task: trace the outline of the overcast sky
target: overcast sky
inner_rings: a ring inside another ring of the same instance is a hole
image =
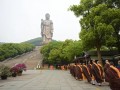
[[[53,39],[58,40],[64,41],[66,39],[70,39],[77,40],[79,39],[79,35],[78,35],[80,31],[79,18],[76,18],[73,12],[69,11],[68,10],[69,6],[74,4],[78,4],[80,0],[0,0],[0,42],[17,42],[17,43],[32,39],[37,37],[41,37],[41,33],[40,35],[41,30],[40,27],[41,19],[45,19],[45,14],[48,13],[50,14],[50,18],[53,22],[54,31],[53,34]]]

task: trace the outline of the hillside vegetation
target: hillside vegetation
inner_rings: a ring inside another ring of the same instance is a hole
[[[27,43],[18,43],[20,44],[16,43],[6,43],[4,44],[0,44],[0,61],[2,61],[8,58],[10,58],[14,57],[18,55],[20,55],[27,52],[32,51],[34,49],[34,45]]]
[[[26,43],[29,43],[34,45],[37,46],[41,46],[42,44],[42,38],[40,37],[36,38],[30,40],[24,42]]]

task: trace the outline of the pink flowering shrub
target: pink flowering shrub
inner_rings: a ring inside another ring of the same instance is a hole
[[[18,72],[26,71],[26,67],[27,68],[25,64],[24,63],[20,63],[18,64],[14,64],[16,65],[12,67],[11,70],[12,71],[19,73]]]
[[[19,70],[18,67],[14,66],[10,69],[11,74],[12,73],[18,73]]]
[[[26,71],[26,65],[23,63],[19,63],[21,64],[16,64],[15,67],[19,68],[17,69],[24,71],[22,70]]]

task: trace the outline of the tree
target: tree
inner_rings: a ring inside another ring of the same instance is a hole
[[[90,1],[88,0],[89,2],[89,4],[86,4],[87,0],[82,0],[80,1],[82,2],[78,5],[74,5],[70,7],[70,10],[74,12],[74,13],[77,17],[82,16],[82,19],[80,21],[81,27],[80,38],[84,47],[84,49],[88,49],[86,50],[93,48],[97,48],[98,58],[98,60],[102,63],[100,50],[101,46],[106,44],[109,41],[114,42],[114,38],[112,38],[113,32],[114,34],[114,29],[112,25],[111,24],[107,24],[104,17],[102,16],[104,12],[105,13],[108,9],[108,8],[106,4],[98,4],[98,6],[95,2],[95,0],[90,0]]]
[[[22,54],[26,52],[32,51],[34,48],[35,47],[31,44],[25,43],[18,43],[20,44],[16,43],[4,43],[6,44],[1,44],[0,47],[0,60],[4,60],[8,58],[17,56],[18,55]]]
[[[61,64],[61,62],[60,53],[61,53],[59,49],[52,49],[49,54],[49,59],[48,57],[49,62],[53,63],[54,64]]]
[[[71,61],[72,63],[73,61],[75,56],[78,57],[80,57],[82,55],[83,49],[81,41],[71,41],[73,42],[69,43],[69,45],[68,45],[64,48],[63,49],[63,54],[64,58],[66,58],[70,64]]]
[[[59,48],[62,44],[62,42],[52,41],[54,42],[50,42],[49,44],[43,46],[40,50],[40,51],[43,55],[43,61],[44,63],[53,64],[57,61],[54,61],[60,57],[55,57],[59,55],[55,55],[59,53],[57,53],[59,49]],[[55,52],[56,52],[56,53],[55,54]]]
[[[61,41],[56,42],[52,42],[42,47],[40,51],[43,55],[43,61],[44,63],[53,64],[68,64],[72,62],[74,58],[74,56],[79,56],[81,55],[83,50],[82,51],[81,41],[66,40],[63,42],[59,42]]]
[[[102,16],[107,24],[113,25],[111,26],[114,28],[114,32],[113,37],[115,37],[114,42],[114,43],[109,42],[108,41],[107,46],[113,46],[118,48],[119,54],[120,52],[120,9],[115,8],[113,9],[114,8],[109,8],[107,11],[102,14]]]

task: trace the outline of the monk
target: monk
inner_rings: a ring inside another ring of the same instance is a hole
[[[100,63],[100,61],[97,61],[97,65],[99,66],[101,73],[102,80],[104,78],[103,71],[103,69]]]
[[[108,60],[106,60],[105,63],[104,67],[105,79],[106,82],[109,82],[109,78],[107,76],[106,71],[110,66],[110,64]]]
[[[81,64],[77,63],[75,69],[75,76],[77,80],[83,80],[82,71],[82,69]]]
[[[91,78],[92,76],[92,64],[89,62],[91,61],[89,61],[87,66],[89,70],[90,74]]]
[[[75,76],[76,69],[75,71],[76,64],[73,64],[73,77],[77,78]]]
[[[70,72],[73,77],[75,77],[75,69],[76,65],[75,64],[71,64],[70,68]]]
[[[72,65],[71,63],[69,67],[70,73],[72,76]]]
[[[120,61],[119,59],[117,68],[120,72]]]
[[[64,65],[64,70],[67,70],[68,69],[68,65]]]
[[[95,62],[95,60],[93,60],[92,63],[92,73],[94,77],[94,79],[92,83],[94,86],[95,84],[95,80],[97,82],[100,87],[102,82],[103,82],[101,74],[101,71],[99,67]]]
[[[74,67],[73,69],[74,65],[72,63],[70,66],[70,72],[73,77],[74,75]]]
[[[64,65],[62,65],[61,68],[61,70],[65,70]]]
[[[84,64],[86,63],[83,63],[82,68],[84,76],[86,77],[88,82],[91,83],[92,80],[90,74],[88,67]]]
[[[117,68],[113,66],[113,62],[111,62],[110,64],[110,68],[109,66],[106,71],[105,71],[107,76],[109,79],[110,88],[113,90],[120,90],[120,73],[118,69]]]

